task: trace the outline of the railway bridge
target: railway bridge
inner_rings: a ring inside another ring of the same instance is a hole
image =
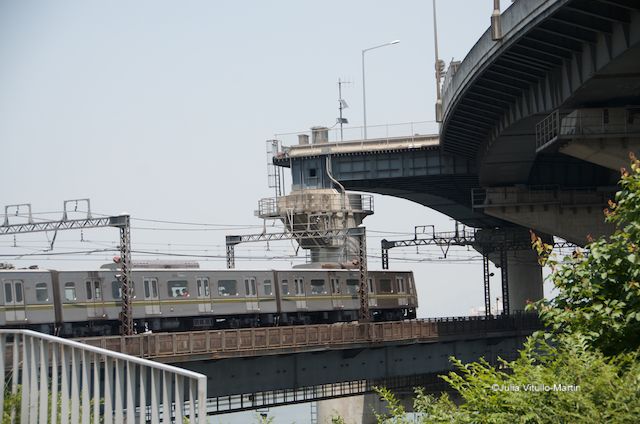
[[[452,370],[449,359],[452,355],[466,362],[474,361],[482,357],[493,363],[499,357],[509,359],[514,357],[526,337],[542,327],[536,315],[521,314],[495,317],[460,317],[377,323],[352,323],[203,331],[183,333],[148,333],[129,336],[116,336],[85,338],[81,342],[97,347],[181,367],[207,376],[208,413],[215,414],[358,395],[372,392],[375,386],[384,386],[397,391],[409,391],[419,385],[438,392],[447,388],[437,376]],[[6,350],[4,355],[10,359],[12,351]]]

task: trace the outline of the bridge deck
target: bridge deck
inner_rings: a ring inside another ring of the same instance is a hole
[[[536,316],[526,314],[485,319],[473,317],[447,318],[373,323],[349,323],[227,330],[217,330],[177,333],[149,333],[123,337],[118,336],[83,338],[84,343],[132,355],[168,363],[173,363],[242,357],[249,357],[329,350],[362,348],[394,344],[426,343],[444,341],[448,339],[477,338],[530,330],[539,328],[540,324]]]
[[[183,367],[207,376],[207,414],[215,414],[368,393],[376,386],[384,386],[397,390],[409,390],[415,386],[425,387],[432,392],[447,389],[436,376],[453,370],[449,358],[454,355],[465,363],[483,357],[492,364],[499,358],[513,358],[527,335],[540,328],[540,322],[534,314],[493,317],[463,317],[360,324],[354,323],[230,330],[217,330],[180,333],[152,333],[123,337],[115,336],[81,339],[88,344],[168,363],[178,363]],[[12,358],[12,344],[6,344],[4,351],[5,358]]]
[[[439,148],[439,135],[421,135],[417,134],[413,135],[362,140],[354,140],[332,143],[324,143],[301,145],[286,146],[280,154],[276,156],[276,160],[299,157],[313,156],[331,154],[345,154],[367,152],[429,148]]]

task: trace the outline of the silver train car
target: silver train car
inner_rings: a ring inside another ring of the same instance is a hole
[[[185,331],[189,330],[340,322],[357,320],[359,305],[358,293],[359,276],[357,271],[336,269],[248,270],[206,270],[185,268],[165,269],[156,268],[132,270],[133,286],[133,312],[136,331]],[[118,334],[120,325],[121,299],[121,286],[116,270],[102,269],[91,271],[63,271],[32,269],[0,270],[0,327],[28,328],[47,333],[73,337]],[[416,318],[417,296],[412,272],[384,271],[369,271],[368,276],[369,306],[374,320],[383,321]]]

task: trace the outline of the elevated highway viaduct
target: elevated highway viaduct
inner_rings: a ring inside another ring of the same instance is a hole
[[[629,164],[628,151],[638,151],[640,141],[640,2],[624,0],[529,0],[516,2],[504,12],[501,18],[503,38],[494,41],[489,30],[483,35],[449,78],[443,89],[443,118],[440,140],[443,151],[473,160],[477,165],[479,189],[474,191],[472,206],[490,216],[582,244],[589,233],[596,237],[612,230],[602,223],[602,212],[608,192],[614,191],[620,168]]]
[[[627,164],[629,151],[639,152],[640,143],[640,3],[632,0],[521,0],[513,3],[501,16],[502,38],[494,41],[490,28],[483,34],[462,62],[450,65],[443,88],[442,121],[439,135],[402,137],[334,143],[321,143],[290,146],[274,156],[274,164],[291,168],[294,189],[331,188],[372,192],[405,198],[442,212],[489,235],[495,232],[508,232],[526,241],[529,228],[548,240],[554,235],[579,245],[585,244],[590,234],[595,237],[611,233],[612,227],[603,220],[603,210],[616,191],[620,167]],[[509,270],[508,297],[511,310],[523,309],[527,301],[542,297],[542,274],[535,254],[528,249],[490,257],[497,266]]]

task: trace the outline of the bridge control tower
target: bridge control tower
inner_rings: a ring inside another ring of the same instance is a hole
[[[288,231],[298,233],[334,230],[345,230],[359,226],[367,216],[373,214],[373,196],[347,192],[332,174],[331,156],[319,156],[306,161],[298,161],[291,164],[292,184],[290,194],[284,194],[283,181],[279,173],[280,168],[269,164],[269,177],[270,187],[275,188],[276,197],[261,199],[258,204],[257,216],[266,220],[280,220]],[[310,263],[301,266],[308,267],[338,266],[350,269],[358,266],[358,241],[355,237],[345,235],[337,237],[295,237],[301,248],[310,250]],[[312,127],[311,132],[311,141],[306,133],[298,135],[298,145],[321,149],[328,144],[328,127]],[[278,140],[268,140],[269,161],[274,157],[284,156],[284,151]]]

